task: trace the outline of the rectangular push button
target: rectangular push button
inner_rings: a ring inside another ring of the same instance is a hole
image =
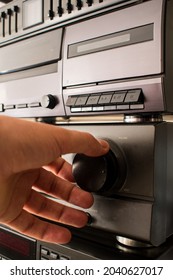
[[[61,254],[60,259],[61,260],[70,260],[70,258],[66,256],[62,256]]]
[[[82,111],[82,108],[80,107],[72,107],[71,109],[71,113],[77,113]]]
[[[103,111],[104,110],[104,106],[94,106],[93,109],[93,111]]]
[[[104,106],[104,110],[107,111],[113,111],[117,109],[116,106],[117,105],[106,105],[108,106]]]
[[[59,255],[57,253],[53,252],[51,252],[50,255],[50,259],[55,260],[59,259]]]
[[[27,104],[17,104],[16,107],[18,109],[20,109],[27,108]]]
[[[10,110],[15,108],[15,105],[5,105],[4,108],[6,110]]]
[[[0,112],[3,112],[4,110],[4,104],[1,103],[0,106]]]
[[[86,106],[88,107],[82,107],[82,112],[91,112],[92,111],[92,107],[90,106],[91,107]]]
[[[129,105],[117,105],[117,110],[129,110]]]
[[[47,250],[47,249],[42,247],[41,250],[41,254],[45,256],[48,256],[49,254],[49,250]]]
[[[144,104],[132,104],[131,106],[130,104],[130,109],[136,110],[139,109],[144,109]]]
[[[41,106],[40,102],[33,102],[27,105],[29,106],[27,107],[31,108],[40,107]]]

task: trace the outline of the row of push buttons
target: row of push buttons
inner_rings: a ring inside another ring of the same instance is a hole
[[[41,260],[69,260],[69,257],[62,255],[56,252],[50,250],[50,249],[43,247],[41,247]]]
[[[144,101],[142,90],[140,89],[136,89],[134,90],[127,90],[112,92],[106,92],[98,94],[78,95],[73,96],[69,96],[66,103],[66,106],[70,107],[72,113],[79,112],[101,111],[119,110],[140,109],[144,109],[143,99]]]
[[[5,105],[1,103],[0,106],[0,112],[4,112],[5,110],[18,109],[23,109],[28,107],[29,108],[40,107],[41,105],[41,103],[39,102],[32,102],[34,103],[26,104],[19,104],[15,105],[11,104],[9,105]]]
[[[58,101],[57,97],[53,95],[49,94],[42,96],[40,102],[32,102],[27,104],[25,103],[14,105],[13,104],[9,105],[5,105],[1,103],[0,106],[0,112],[2,112],[6,110],[13,109],[18,109],[31,108],[40,107],[52,109],[57,105]]]

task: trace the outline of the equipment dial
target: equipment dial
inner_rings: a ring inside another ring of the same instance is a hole
[[[53,109],[57,104],[58,102],[57,103],[57,98],[54,96],[50,94],[46,95],[44,95],[41,100],[41,106],[45,108]]]
[[[98,193],[104,195],[112,195],[118,192],[122,187],[126,177],[126,163],[122,151],[112,142],[108,141],[110,145],[110,149],[108,153],[102,156],[96,157],[90,157],[83,154],[76,154],[74,158],[72,167],[73,175],[78,186],[87,191],[92,192]]]

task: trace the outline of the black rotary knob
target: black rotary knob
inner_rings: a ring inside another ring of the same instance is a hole
[[[44,95],[41,100],[41,106],[45,108],[53,109],[57,104],[58,102],[57,103],[57,98],[54,96],[50,94],[46,95]]]
[[[111,195],[115,194],[120,190],[123,185],[124,181],[126,177],[126,165],[125,161],[124,156],[121,151],[116,145],[109,142],[111,148],[107,154],[102,156],[96,157],[90,157],[83,154],[76,154],[73,160],[73,165],[72,167],[73,175],[78,186],[87,191],[97,193],[104,195]]]

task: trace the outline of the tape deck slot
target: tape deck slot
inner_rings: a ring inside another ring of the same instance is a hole
[[[32,37],[32,41],[30,38],[7,46],[2,48],[1,49],[0,72],[1,75],[23,70],[23,71],[27,69],[37,67],[35,66],[50,64],[57,62],[61,59],[61,51],[62,33],[62,29],[58,29],[48,32],[50,33],[44,33],[34,37]]]

